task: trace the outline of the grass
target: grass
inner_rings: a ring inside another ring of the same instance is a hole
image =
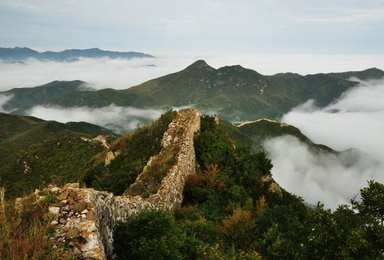
[[[0,212],[0,259],[69,259],[73,256],[64,253],[61,247],[55,247],[55,242],[49,239],[50,236],[54,231],[50,223],[53,219],[52,215],[48,213],[48,206],[52,197],[53,196],[45,196],[44,200],[35,195],[33,195],[22,200],[22,208],[15,209],[14,201],[8,201],[5,205],[4,211]]]
[[[90,139],[99,134],[107,134],[108,141],[115,138],[111,132],[98,126],[86,123],[77,123],[63,124],[52,121],[45,121],[31,117],[11,115],[0,113],[0,184],[6,188],[6,197],[10,199],[28,194],[36,188],[42,188],[52,183],[59,185],[63,185],[67,182],[75,182],[80,179],[82,170],[91,158],[105,149],[97,142],[86,142],[80,139],[83,137]],[[24,170],[28,168],[28,173]]]
[[[158,190],[162,180],[176,162],[176,156],[180,148],[176,146],[170,146],[164,149],[163,148],[161,155],[157,156],[153,158],[151,163],[143,172],[140,176],[140,181],[136,181],[134,184],[129,187],[127,193],[131,195],[139,195],[145,198],[149,197],[151,194],[155,194]]]
[[[104,163],[106,152],[98,155],[93,158],[87,166],[82,180],[86,186],[94,188],[98,190],[103,190],[112,192],[116,195],[120,195],[124,193],[129,186],[134,183],[137,177],[142,171],[150,157],[159,154],[161,147],[161,140],[170,123],[176,115],[176,112],[170,110],[164,114],[157,120],[148,125],[140,127],[130,133],[127,133],[113,142],[109,150],[114,152],[119,151],[119,155],[108,165]]]
[[[36,188],[43,188],[52,183],[58,185],[62,185],[68,182],[75,182],[79,180],[81,175],[82,170],[89,160],[97,154],[103,151],[103,147],[98,143],[83,142],[79,137],[65,137],[48,140],[41,143],[31,145],[26,149],[17,153],[11,158],[4,160],[0,166],[0,170],[3,183],[7,190],[6,197],[11,198],[28,194]],[[25,169],[28,165],[29,170],[26,174]]]

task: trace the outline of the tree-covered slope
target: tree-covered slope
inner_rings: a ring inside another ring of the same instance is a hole
[[[297,128],[293,126],[286,123],[264,118],[253,121],[244,122],[240,124],[233,124],[227,121],[216,118],[216,120],[218,123],[218,128],[222,129],[237,145],[248,146],[255,152],[263,151],[263,142],[269,139],[286,135],[290,135],[296,137],[302,142],[308,145],[315,153],[330,152],[336,152],[328,147],[324,145],[320,144],[315,144]]]
[[[36,87],[30,88],[17,88],[2,92],[0,92],[0,95],[11,97],[6,103],[2,105],[3,109],[10,111],[16,110],[21,111],[37,105],[48,104],[50,103],[50,101],[61,97],[66,94],[80,91],[89,90],[93,90],[87,86],[85,82],[77,80],[74,81],[54,81],[44,85]]]
[[[89,160],[104,149],[100,142],[91,140],[98,135],[103,135],[114,140],[114,134],[108,130],[98,126],[83,122],[62,124],[54,121],[44,121],[36,118],[11,115],[0,113],[0,186],[6,187],[6,193],[7,197],[19,196],[32,191],[36,188],[40,188],[52,183],[62,184],[75,181],[80,180],[82,169]]]
[[[359,202],[355,201],[352,209],[342,205],[334,212],[327,210],[320,204],[313,209],[306,207],[301,200],[280,188],[270,176],[271,163],[264,153],[254,153],[231,138],[226,128],[221,127],[215,117],[202,117],[201,132],[195,137],[195,149],[198,166],[195,174],[190,176],[185,187],[183,204],[181,208],[171,212],[157,211],[143,212],[117,224],[114,233],[114,243],[115,253],[118,259],[377,259],[381,259],[383,252],[383,225],[382,218],[384,185],[371,181],[368,187],[361,190],[363,200]]]

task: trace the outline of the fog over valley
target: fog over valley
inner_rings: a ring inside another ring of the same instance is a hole
[[[142,109],[130,107],[123,107],[112,105],[100,108],[78,107],[65,108],[57,107],[52,107],[36,106],[27,111],[27,114],[36,117],[46,120],[53,120],[65,123],[68,122],[74,122],[83,121],[99,125],[115,131],[120,134],[126,131],[132,130],[139,126],[152,121],[160,117],[161,114],[165,112],[165,110],[146,109]]]
[[[139,84],[151,79],[181,70],[198,59],[204,59],[207,63],[216,68],[224,66],[240,64],[241,66],[255,70],[261,74],[270,75],[283,72],[290,72],[302,74],[308,74],[332,72],[363,70],[372,67],[384,68],[384,55],[293,55],[253,54],[201,54],[197,55],[191,54],[152,54],[157,58],[112,59],[106,58],[81,58],[77,61],[69,62],[42,61],[31,59],[27,60],[22,63],[8,63],[0,62],[0,92],[14,88],[39,86],[55,80],[81,80],[86,82],[96,89],[108,88],[125,89]]]
[[[354,149],[340,155],[326,154],[317,157],[305,144],[294,138],[287,136],[265,141],[264,146],[271,157],[274,167],[272,171],[278,183],[288,190],[302,197],[310,203],[315,204],[319,201],[324,202],[326,206],[334,209],[341,203],[348,203],[368,181],[373,179],[383,183],[384,179],[383,171],[384,167],[384,81],[379,79],[374,81],[361,81],[360,85],[344,94],[340,99],[324,108],[317,108],[312,100],[294,109],[282,117],[282,120],[297,127],[314,142],[326,145],[337,151],[342,151]]]

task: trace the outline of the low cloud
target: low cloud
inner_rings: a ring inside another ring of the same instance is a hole
[[[13,95],[0,95],[0,112],[8,112],[10,111],[6,111],[3,106],[10,100],[13,98]]]
[[[27,112],[29,115],[46,120],[53,120],[65,123],[73,121],[77,122],[80,121],[84,121],[106,127],[117,132],[121,132],[134,129],[140,124],[147,123],[156,119],[164,112],[164,110],[146,109],[140,109],[132,107],[123,107],[112,105],[100,108],[78,107],[67,108],[38,106],[34,107]]]
[[[304,74],[313,73],[356,70],[363,70],[374,66],[380,68],[384,68],[384,55],[285,55],[239,54],[210,54],[204,53],[180,55],[159,55],[155,54],[157,58],[125,59],[110,59],[106,58],[96,59],[89,59],[83,58],[75,62],[63,62],[28,60],[23,63],[0,63],[0,92],[14,88],[38,86],[56,80],[82,80],[88,83],[93,87],[98,89],[105,88],[125,89],[139,84],[151,79],[173,73],[183,69],[198,59],[205,59],[207,63],[215,68],[230,65],[238,64],[267,75],[289,71]]]
[[[349,150],[338,155],[327,153],[321,154],[315,153],[305,144],[299,141],[296,137],[290,136],[284,136],[269,140],[264,143],[264,147],[272,159],[273,167],[272,172],[275,179],[279,184],[287,190],[303,198],[309,203],[314,205],[320,200],[325,206],[333,209],[342,204],[348,204],[352,198],[356,196],[361,188],[367,185],[367,180],[373,179],[384,182],[384,177],[382,173],[384,166],[382,162],[374,160],[373,158],[356,150]]]
[[[347,92],[336,102],[324,108],[317,108],[311,100],[283,116],[282,120],[297,127],[307,136],[316,143],[324,144],[338,151],[343,151],[353,148],[355,152],[343,153],[343,156],[313,154],[305,145],[296,140],[287,137],[270,140],[265,143],[265,149],[270,154],[274,167],[272,172],[278,182],[289,191],[301,196],[310,203],[315,203],[319,200],[325,203],[328,207],[334,208],[340,203],[347,203],[371,178],[384,183],[384,103],[384,81],[364,81],[357,87]]]
[[[384,80],[378,81],[366,81],[361,83],[360,86],[353,89],[344,94],[338,101],[322,109],[316,108],[311,101],[294,109],[290,112],[283,116],[282,120],[299,128],[306,135],[315,142],[327,145],[336,150],[345,150],[351,148],[355,148],[364,152],[377,159],[384,160]]]
[[[144,82],[150,79],[162,76],[169,73],[172,73],[183,68],[188,65],[193,60],[180,58],[175,63],[173,58],[163,58],[139,58],[127,60],[128,59],[112,59],[106,58],[94,59],[82,58],[74,62],[65,62],[41,61],[30,59],[22,63],[0,63],[0,91],[8,90],[12,88],[29,87],[35,87],[56,80],[81,80],[87,82],[92,87],[98,89],[106,88],[125,89]]]

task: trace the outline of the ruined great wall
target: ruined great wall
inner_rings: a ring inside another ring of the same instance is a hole
[[[117,221],[123,220],[144,210],[171,210],[180,206],[183,199],[183,191],[186,178],[195,172],[195,153],[193,143],[194,135],[200,128],[200,117],[198,112],[192,109],[180,110],[175,118],[170,124],[161,141],[162,149],[159,154],[150,159],[141,174],[137,177],[135,185],[142,182],[143,176],[149,168],[153,167],[154,162],[163,156],[170,147],[177,146],[175,154],[174,163],[163,178],[156,191],[148,196],[130,195],[128,191],[121,196],[114,196],[111,192],[99,191],[89,188],[80,188],[78,184],[67,184],[63,188],[51,187],[46,189],[59,199],[60,203],[54,206],[49,207],[49,212],[56,217],[51,223],[55,228],[55,234],[50,238],[62,243],[69,243],[70,253],[80,258],[97,259],[105,259],[111,257],[113,250],[113,227]],[[71,236],[81,237],[84,243],[70,243]],[[39,191],[35,192],[39,198]]]
[[[95,190],[91,188],[81,188],[79,183],[68,183],[61,188],[50,186],[41,191],[37,189],[32,195],[37,205],[43,204],[49,201],[48,210],[50,225],[54,231],[49,238],[54,246],[60,248],[64,258],[89,259],[108,259],[113,258],[113,229],[115,224],[139,213],[146,210],[170,210],[180,207],[182,203],[184,187],[187,177],[195,173],[196,166],[194,144],[194,136],[200,129],[200,116],[197,110],[191,109],[186,109],[178,112],[175,118],[169,125],[161,141],[161,151],[156,155],[150,158],[143,170],[138,176],[133,184],[126,190],[122,196],[116,196],[109,192]],[[268,190],[282,197],[282,191],[279,185],[275,182],[270,174],[266,174],[261,181],[269,186]],[[15,206],[17,210],[22,211],[24,202],[29,201],[30,197],[16,199]],[[108,163],[121,153],[117,152],[108,158]],[[161,178],[153,182],[154,176],[159,177],[159,171]],[[163,168],[165,163],[167,167]]]

